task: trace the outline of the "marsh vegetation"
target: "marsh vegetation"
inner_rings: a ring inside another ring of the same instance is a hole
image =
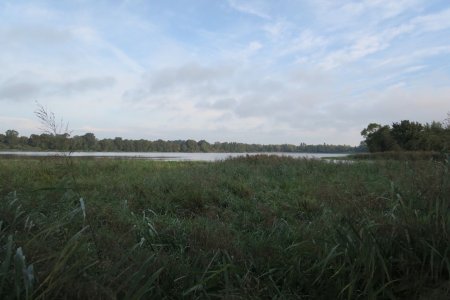
[[[309,299],[388,299],[401,298],[446,299],[450,294],[449,277],[450,267],[449,162],[428,160],[360,162],[345,164],[284,157],[252,156],[211,163],[59,158],[1,159],[0,164],[1,269],[0,278],[1,298],[81,298],[85,299],[200,298],[254,299],[258,298]]]

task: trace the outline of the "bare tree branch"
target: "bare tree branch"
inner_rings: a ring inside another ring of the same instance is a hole
[[[41,124],[40,130],[45,133],[56,136],[59,135],[65,135],[70,136],[69,127],[69,123],[64,123],[62,118],[58,123],[56,120],[54,113],[49,110],[48,108],[43,106],[43,105],[36,101],[37,108],[34,113],[39,120]]]

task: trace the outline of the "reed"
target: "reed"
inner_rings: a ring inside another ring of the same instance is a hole
[[[449,209],[450,181],[448,161],[414,160],[338,163],[270,156],[251,156],[212,163],[192,162],[168,162],[100,159],[96,160],[73,159],[69,169],[64,159],[0,159],[0,240],[1,244],[0,289],[1,298],[44,299],[77,298],[89,299],[197,298],[256,299],[262,298],[363,299],[447,299],[450,295],[450,218]]]

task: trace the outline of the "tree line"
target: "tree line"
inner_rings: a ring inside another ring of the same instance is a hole
[[[25,136],[20,136],[16,130],[7,130],[4,134],[0,134],[0,149],[35,150],[39,151],[48,150],[80,151],[141,152],[292,152],[315,153],[349,153],[362,152],[365,150],[364,146],[355,147],[347,145],[332,145],[328,144],[308,145],[305,142],[298,145],[288,144],[273,145],[251,144],[231,142],[220,142],[210,143],[204,140],[196,141],[191,139],[183,140],[166,141],[161,139],[153,141],[141,139],[137,140],[128,139],[124,139],[120,137],[99,139],[92,133],[87,133],[83,135],[78,135],[71,137],[68,133],[60,134],[45,133],[39,134],[31,134],[29,137]]]
[[[450,112],[447,119],[443,122],[434,122],[423,124],[406,120],[393,123],[392,126],[373,123],[369,124],[360,134],[365,138],[364,143],[370,152],[403,151],[425,151],[450,152]]]

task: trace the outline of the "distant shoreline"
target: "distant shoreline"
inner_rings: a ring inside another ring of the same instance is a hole
[[[335,157],[342,158],[347,156],[350,154],[317,153],[305,153],[283,152],[255,152],[251,153],[247,152],[221,152],[223,153],[211,152],[207,153],[201,152],[195,152],[191,153],[185,152],[92,152],[94,151],[87,152],[75,151],[77,152],[45,151],[0,151],[0,157],[26,157],[30,158],[43,157],[60,157],[64,156],[78,158],[113,158],[136,159],[161,160],[166,161],[216,161],[231,158],[250,156],[262,155],[298,158],[304,158],[321,159],[327,157]]]

